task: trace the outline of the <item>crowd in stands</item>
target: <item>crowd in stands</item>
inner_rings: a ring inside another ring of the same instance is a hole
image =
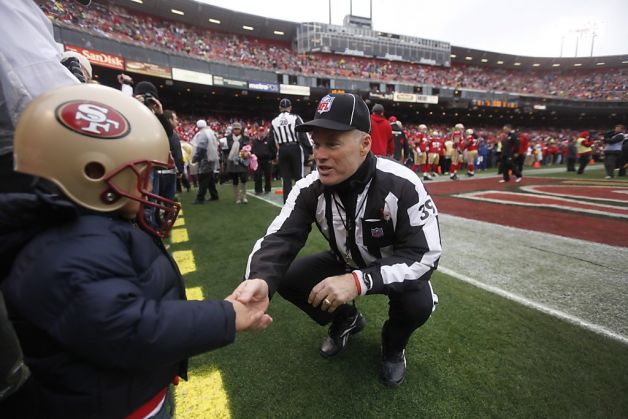
[[[78,6],[71,2],[61,2],[57,0],[40,0],[42,9],[55,22],[123,42],[196,57],[212,61],[303,75],[323,77],[339,77],[388,82],[399,82],[440,86],[556,96],[583,99],[612,100],[628,100],[628,69],[615,68],[588,70],[517,70],[454,64],[450,68],[331,54],[297,54],[288,44],[214,31],[152,16],[139,14],[112,4],[105,6],[95,2],[88,8]]]

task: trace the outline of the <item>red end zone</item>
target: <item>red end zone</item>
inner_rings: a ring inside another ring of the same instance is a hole
[[[614,183],[570,180],[526,177],[521,183],[498,184],[498,178],[477,179],[460,182],[449,182],[427,183],[426,187],[436,203],[439,212],[447,214],[525,229],[543,232],[617,246],[628,247],[628,183]]]

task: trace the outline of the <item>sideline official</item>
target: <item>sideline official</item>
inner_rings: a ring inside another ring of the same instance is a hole
[[[303,123],[301,117],[291,113],[292,109],[291,101],[285,98],[280,101],[279,107],[280,113],[272,122],[272,127],[270,133],[270,137],[275,143],[278,150],[278,156],[279,172],[282,179],[283,187],[283,201],[285,202],[292,188],[292,182],[297,181],[303,177],[303,169],[306,158],[307,151],[303,147],[309,145],[309,140],[306,133],[296,131],[296,127]]]

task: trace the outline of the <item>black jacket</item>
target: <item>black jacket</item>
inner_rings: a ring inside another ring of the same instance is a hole
[[[0,214],[4,215],[0,226],[1,260],[11,267],[2,284],[8,310],[23,348],[25,360],[32,373],[30,385],[9,398],[9,403],[0,404],[0,417],[13,417],[7,411],[18,407],[22,413],[15,417],[62,417],[101,418],[124,417],[154,396],[178,375],[186,378],[187,357],[232,343],[235,335],[235,315],[231,304],[224,301],[185,301],[185,290],[178,268],[159,241],[129,222],[112,215],[82,211],[66,200],[47,195],[5,194],[0,202]],[[21,214],[9,225],[4,214]],[[27,409],[36,410],[31,416],[23,414]]]
[[[231,134],[226,137],[227,143],[227,148],[223,152],[224,161],[226,161],[227,165],[227,171],[231,173],[246,173],[249,168],[241,164],[236,163],[228,159],[230,152],[234,142],[233,135]],[[250,144],[250,139],[242,133],[239,143],[239,149],[241,150],[246,145]]]
[[[176,167],[177,173],[182,174],[184,171],[184,165],[181,147],[180,139],[177,133],[174,130],[171,136],[170,134],[169,141],[169,147]]]
[[[408,142],[405,134],[402,128],[396,123],[392,123],[391,125],[395,146],[394,158],[398,161],[401,159],[401,151],[403,150],[404,157],[407,158],[411,155],[410,154]]]
[[[275,159],[277,151],[276,150],[274,141],[271,141],[268,136],[262,139],[254,139],[252,142],[252,154],[257,156],[258,160],[263,161],[267,161]]]
[[[517,132],[511,131],[505,140],[503,140],[502,147],[502,159],[510,159],[514,158],[514,154],[518,153],[520,146],[520,144]]]
[[[265,236],[257,241],[248,259],[246,278],[261,278],[268,282],[271,295],[275,291],[279,282],[298,253],[304,245],[311,230],[311,225],[315,223],[340,261],[345,262],[358,277],[363,294],[386,293],[390,291],[400,291],[413,282],[430,279],[432,271],[437,267],[441,252],[440,237],[436,207],[421,182],[411,170],[396,162],[369,154],[360,168],[350,178],[335,186],[326,186],[321,183],[318,172],[314,172],[296,183],[279,215],[269,227]]]

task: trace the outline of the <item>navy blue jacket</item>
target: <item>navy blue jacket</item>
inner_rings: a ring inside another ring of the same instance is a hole
[[[111,215],[77,213],[61,223],[57,221],[24,240],[13,241],[20,248],[2,285],[8,309],[23,348],[26,364],[30,367],[37,389],[37,403],[47,417],[123,417],[150,399],[179,375],[185,378],[188,357],[231,343],[235,336],[235,315],[231,303],[223,301],[186,301],[182,278],[174,262],[160,242],[131,223]],[[4,211],[3,204],[13,210],[22,206],[34,211],[32,196],[25,201],[20,196],[13,200],[0,200],[0,212]],[[16,237],[4,233],[20,228],[0,225],[0,239],[12,240]],[[43,206],[32,215],[45,219],[48,212],[42,211]],[[4,251],[11,247],[4,241]],[[65,200],[64,206],[73,206]],[[34,201],[45,202],[41,197]]]

